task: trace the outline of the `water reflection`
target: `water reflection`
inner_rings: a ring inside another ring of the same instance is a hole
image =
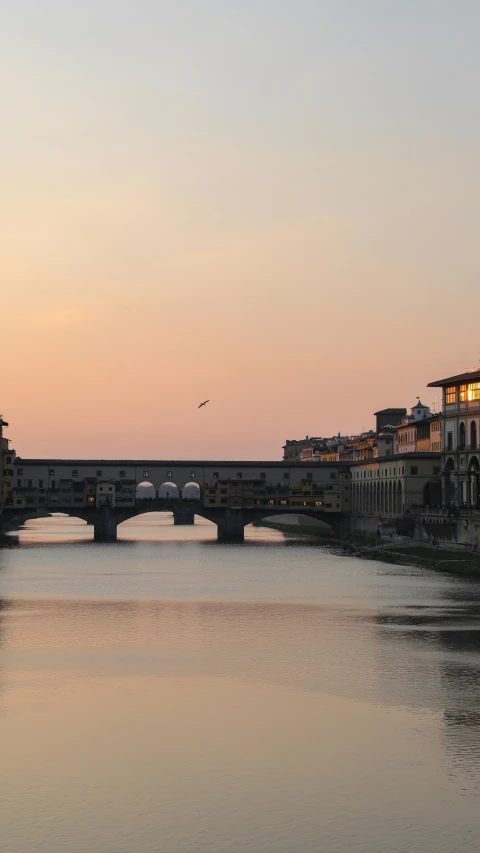
[[[480,586],[470,581],[331,555],[304,542],[285,548],[280,534],[259,531],[249,547],[214,546],[199,529],[170,528],[175,539],[144,539],[145,522],[138,522],[138,539],[132,524],[128,548],[51,541],[0,552],[0,717],[4,776],[0,783],[0,815],[4,848],[14,852],[61,853],[68,851],[206,853],[214,849],[236,853],[308,853],[321,848],[336,853],[363,849],[375,853],[471,851],[480,826],[477,806],[480,750],[479,701]]]

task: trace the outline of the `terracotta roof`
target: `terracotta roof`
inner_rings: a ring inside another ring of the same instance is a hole
[[[479,370],[471,371],[429,383],[427,387],[443,387],[463,383],[467,384],[470,382],[480,380],[480,368]]]

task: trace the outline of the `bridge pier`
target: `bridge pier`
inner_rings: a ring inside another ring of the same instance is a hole
[[[234,510],[226,509],[222,518],[217,523],[217,538],[219,542],[243,543],[244,539],[244,532],[245,522],[242,510]]]
[[[117,518],[114,512],[109,507],[96,508],[94,519],[94,541],[99,542],[117,542]]]
[[[173,510],[174,525],[193,525],[195,522],[195,514],[194,510],[187,507],[188,508],[178,508]]]

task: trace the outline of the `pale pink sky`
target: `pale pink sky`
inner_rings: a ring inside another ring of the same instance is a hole
[[[283,0],[230,4],[214,0],[64,3],[57,0],[19,0],[4,10],[0,43],[4,127],[0,141],[1,216],[0,405],[17,452],[24,456],[67,456],[187,458],[279,458],[285,438],[358,431],[373,426],[373,411],[384,406],[412,406],[418,394],[429,405],[437,398],[427,382],[478,364],[479,262],[478,258],[479,184],[478,3],[407,0],[388,13],[378,0]],[[208,397],[212,402],[198,412],[197,404]]]

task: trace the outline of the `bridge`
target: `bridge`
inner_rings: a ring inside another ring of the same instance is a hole
[[[105,460],[24,459],[17,457],[14,462],[13,480],[14,484],[9,504],[3,510],[4,521],[12,523],[39,511],[64,513],[84,519],[94,527],[95,541],[116,541],[117,525],[134,516],[150,511],[172,511],[176,523],[193,523],[195,513],[216,524],[219,541],[243,542],[245,525],[271,516],[293,512],[324,520],[337,526],[350,506],[350,476],[348,467],[340,463],[324,463],[320,466],[301,463],[237,461]],[[152,499],[145,500],[138,492],[138,486],[150,486]]]

